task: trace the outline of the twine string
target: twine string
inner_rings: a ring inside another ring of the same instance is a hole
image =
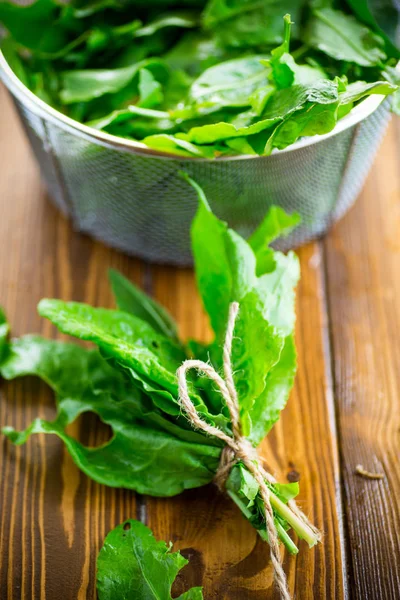
[[[222,451],[219,466],[214,479],[219,488],[223,488],[231,470],[236,462],[241,461],[257,481],[264,505],[266,525],[270,547],[271,560],[273,565],[275,581],[283,600],[291,600],[285,572],[283,568],[277,532],[274,520],[273,510],[270,499],[270,491],[266,483],[276,483],[275,478],[260,465],[258,452],[242,434],[240,419],[240,408],[234,381],[231,361],[233,337],[235,324],[239,309],[239,304],[235,302],[230,305],[228,322],[223,352],[223,362],[224,380],[210,364],[199,360],[185,360],[177,371],[180,404],[193,427],[219,439],[226,444]],[[187,373],[191,368],[206,375],[219,389],[229,411],[232,428],[232,436],[228,435],[216,426],[211,425],[200,417],[189,395],[187,379]],[[320,538],[319,531],[312,525],[304,514],[298,507],[293,499],[288,504],[295,515],[312,530],[315,535]]]

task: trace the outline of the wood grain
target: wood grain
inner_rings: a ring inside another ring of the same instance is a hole
[[[346,218],[336,226],[325,242],[327,293],[330,316],[336,402],[341,445],[342,467],[351,561],[351,583],[354,597],[361,599],[398,599],[400,595],[400,472],[399,468],[400,446],[400,224],[399,124],[398,120],[390,129],[361,198]],[[358,463],[370,471],[384,473],[384,481],[364,480],[353,472]]]

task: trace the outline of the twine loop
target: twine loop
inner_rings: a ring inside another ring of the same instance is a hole
[[[270,491],[266,482],[276,483],[275,478],[260,465],[258,453],[246,437],[242,435],[240,420],[240,412],[239,403],[233,377],[231,358],[233,335],[235,324],[239,309],[239,305],[236,301],[230,305],[229,315],[223,352],[223,364],[224,378],[208,363],[198,360],[185,360],[177,371],[179,394],[179,402],[192,426],[223,441],[225,446],[221,454],[220,463],[213,482],[222,490],[232,468],[238,461],[242,462],[258,483],[261,496],[264,504],[266,525],[270,547],[271,560],[273,565],[275,581],[283,600],[291,600],[285,573],[283,569],[277,531],[270,499]],[[203,373],[216,384],[221,393],[230,414],[232,430],[232,436],[227,435],[224,431],[208,423],[200,417],[189,395],[187,379],[187,373],[191,368]],[[288,504],[297,517],[310,528],[319,539],[319,532],[308,520],[292,499]]]

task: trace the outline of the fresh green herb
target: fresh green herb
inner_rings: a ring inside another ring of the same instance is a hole
[[[178,573],[188,562],[179,552],[171,553],[171,547],[162,541],[157,542],[149,528],[136,520],[128,520],[108,533],[97,559],[97,588],[99,600],[115,600],[130,599],[135,600],[172,600],[171,589]],[[201,587],[191,588],[175,600],[204,600]]]
[[[264,154],[289,146],[301,137],[328,133],[357,104],[371,94],[390,95],[397,91],[400,83],[395,64],[400,56],[398,48],[399,8],[395,0],[214,0],[140,1],[100,0],[88,3],[78,0],[63,4],[56,0],[37,0],[33,5],[19,6],[7,1],[0,2],[0,20],[10,34],[2,42],[3,52],[10,66],[23,83],[44,101],[70,117],[114,135],[138,141],[157,151],[187,157],[211,158],[239,153]],[[353,85],[360,92],[349,102],[345,102]],[[400,104],[397,93],[395,111]]]
[[[230,303],[240,302],[232,350],[234,381],[238,394],[243,433],[255,448],[278,419],[292,387],[296,370],[294,291],[299,275],[299,262],[293,251],[285,255],[270,248],[269,244],[280,235],[286,234],[300,221],[297,215],[286,215],[280,208],[272,207],[262,223],[247,242],[213,214],[201,188],[185,176],[198,192],[199,206],[192,227],[192,244],[198,288],[215,334],[215,340],[208,346],[195,341],[186,344],[178,339],[176,324],[163,308],[114,271],[109,274],[119,310],[108,310],[72,302],[44,299],[39,303],[39,313],[57,326],[60,331],[95,344],[99,350],[89,350],[73,344],[47,340],[34,335],[7,342],[8,327],[3,318],[0,332],[3,348],[0,372],[7,379],[29,374],[39,376],[55,390],[57,403],[57,418],[51,422],[37,418],[23,433],[6,426],[2,431],[13,443],[22,444],[35,432],[52,433],[62,439],[76,464],[90,477],[105,485],[129,488],[155,496],[172,496],[186,489],[201,486],[213,480],[219,464],[223,442],[193,428],[182,412],[178,399],[177,370],[185,359],[191,356],[211,361],[216,368],[222,368],[222,350]],[[243,464],[239,463],[233,468],[226,490],[263,538],[267,539],[262,500],[257,484]],[[291,528],[312,547],[318,538],[292,511],[287,502],[299,492],[297,486],[268,484],[279,537],[291,552],[298,551],[286,531]],[[190,398],[201,418],[231,436],[231,422],[221,395],[204,376],[192,374],[189,383]],[[95,412],[112,429],[113,435],[110,441],[98,448],[87,448],[68,434],[66,429],[82,412]]]

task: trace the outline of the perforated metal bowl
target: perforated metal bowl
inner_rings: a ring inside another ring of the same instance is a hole
[[[291,146],[268,157],[243,156],[211,160],[173,157],[152,151],[140,143],[119,138],[90,128],[72,120],[48,106],[27,89],[14,74],[0,52],[0,75],[13,98],[52,199],[63,213],[70,216],[76,229],[84,232],[128,253],[150,261],[180,265],[191,265],[189,229],[197,204],[195,193],[178,174],[182,169],[187,172],[203,187],[215,213],[243,235],[248,236],[262,219],[271,204],[281,205],[288,212],[297,211],[302,215],[302,225],[277,245],[283,250],[294,247],[323,234],[354,202],[364,182],[389,119],[389,102],[378,96],[368,98],[343,119],[330,134],[304,139]]]

